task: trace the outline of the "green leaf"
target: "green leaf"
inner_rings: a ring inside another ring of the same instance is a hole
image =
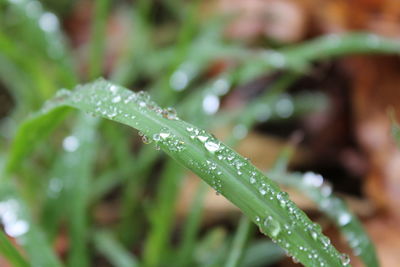
[[[264,240],[256,241],[251,243],[244,253],[243,260],[240,266],[243,267],[261,267],[268,266],[278,261],[285,256],[284,250],[279,247],[275,244],[273,242]]]
[[[367,266],[372,267],[377,267],[379,265],[374,246],[371,240],[366,233],[361,223],[358,219],[349,209],[344,201],[340,198],[332,194],[332,189],[331,185],[323,180],[322,176],[311,172],[308,172],[304,174],[280,172],[281,173],[272,172],[268,175],[277,182],[294,188],[304,194],[317,204],[320,210],[330,218],[340,230],[347,240],[355,255],[360,257]]]
[[[179,119],[171,109],[161,109],[144,93],[136,94],[126,89],[103,80],[99,80],[92,83],[77,87],[75,92],[63,91],[54,98],[45,109],[49,113],[62,111],[72,107],[128,125],[140,130],[147,140],[152,140],[170,156],[195,173],[244,212],[252,221],[256,223],[262,232],[269,236],[295,258],[306,266],[339,266],[348,265],[347,262],[342,263],[341,254],[330,244],[329,239],[322,234],[319,226],[313,223],[288,197],[286,193],[280,191],[279,187],[251,164],[248,160],[239,155],[207,132]]]
[[[59,260],[55,254],[42,231],[31,218],[31,214],[28,211],[27,206],[23,200],[18,196],[18,192],[15,185],[6,179],[1,183],[0,190],[0,218],[4,226],[6,233],[16,238],[17,242],[22,246],[26,253],[30,264],[32,266],[55,267],[62,266]]]
[[[13,266],[18,267],[28,267],[29,265],[19,252],[14,246],[9,239],[2,230],[1,232],[0,230],[0,254],[4,256]]]
[[[94,244],[97,250],[103,254],[109,261],[113,266],[118,267],[134,267],[138,266],[136,258],[119,243],[111,233],[105,230],[98,230],[94,232],[93,238]]]

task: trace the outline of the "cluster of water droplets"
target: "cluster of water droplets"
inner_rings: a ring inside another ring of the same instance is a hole
[[[17,200],[10,198],[7,199],[0,202],[0,220],[4,227],[5,232],[10,236],[15,237],[21,237],[29,231],[30,226],[28,222],[21,217],[21,207]]]
[[[319,204],[321,208],[330,214],[330,217],[336,220],[336,224],[342,227],[347,226],[353,220],[353,216],[345,209],[343,201],[336,197],[332,195],[332,188],[331,184],[324,180],[322,176],[318,174],[311,172],[306,172],[303,176],[302,180],[302,184],[313,189],[317,189],[320,195],[320,199]],[[356,236],[354,232],[347,232],[347,236],[350,245],[353,249],[356,255],[361,252],[362,248],[361,246],[368,242],[364,237]],[[343,265],[347,265],[350,263],[350,259],[348,255],[342,253],[341,258]],[[328,240],[330,240],[326,238],[326,244],[329,245]]]

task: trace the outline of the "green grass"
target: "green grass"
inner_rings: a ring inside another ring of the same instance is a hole
[[[301,43],[272,50],[265,46],[255,50],[242,43],[225,40],[223,32],[230,18],[214,17],[204,20],[199,15],[199,1],[164,1],[156,7],[152,1],[142,0],[130,4],[103,0],[95,1],[87,49],[88,59],[83,63],[87,68],[84,73],[77,73],[83,66],[73,56],[77,51],[70,47],[68,38],[57,23],[50,28],[43,27],[43,16],[54,20],[55,15],[33,0],[8,1],[0,0],[0,83],[11,96],[14,106],[0,122],[0,158],[1,174],[0,207],[16,206],[14,223],[1,221],[6,231],[0,234],[0,254],[14,266],[89,266],[105,262],[118,266],[164,266],[165,262],[175,262],[177,266],[265,266],[280,260],[287,253],[306,266],[344,266],[348,258],[335,249],[318,225],[314,223],[279,189],[278,184],[294,187],[317,204],[324,215],[334,223],[366,266],[378,266],[373,245],[357,219],[326,183],[316,186],[308,184],[307,174],[290,172],[286,169],[290,151],[280,158],[273,169],[259,170],[232,149],[260,122],[292,119],[325,108],[328,104],[326,97],[318,93],[290,95],[285,91],[311,70],[314,62],[355,54],[399,54],[400,48],[398,41],[366,33],[324,36]],[[204,199],[209,186],[241,209],[243,215],[235,231],[231,232],[220,226],[203,228]],[[249,100],[231,112],[221,109],[211,114],[204,111],[203,102],[208,95],[220,102],[233,90],[264,75],[272,76],[278,72],[282,73],[257,97]],[[129,27],[124,46],[111,71],[106,69],[106,61],[107,23],[116,10],[122,10]],[[187,214],[182,221],[176,221],[175,208],[188,169],[204,180],[197,190]],[[281,100],[292,102],[293,109],[288,119],[273,108]],[[224,141],[217,140],[210,132],[221,126],[234,129]],[[74,5],[73,1],[60,0],[53,11],[64,16]],[[220,73],[208,74],[209,69],[217,60],[233,62]],[[112,205],[107,217],[117,216],[113,221],[103,222],[96,217],[103,206]],[[65,251],[57,250],[55,244],[59,238],[67,238],[69,245]],[[10,230],[16,221],[29,226],[18,234]],[[256,227],[273,241],[254,237]],[[145,93],[134,93],[127,88],[139,88],[148,92],[161,108]],[[81,86],[77,83],[107,76],[111,82],[101,79]],[[399,140],[398,125],[393,123],[393,135]],[[188,78],[183,85],[176,82],[179,76]],[[156,19],[156,10],[162,10],[164,16]],[[26,12],[26,6],[35,7],[33,13]],[[179,119],[175,114],[168,106],[178,109]],[[71,115],[72,108],[84,111]],[[130,128],[138,129],[142,137]]]
[[[78,87],[74,92],[60,91],[57,95],[33,120],[40,120],[40,116],[53,113],[57,114],[66,110],[63,106],[68,106],[131,126],[141,131],[147,143],[151,140],[173,158],[183,165],[197,174],[218,192],[223,195],[242,210],[252,221],[256,223],[262,232],[268,235],[298,260],[308,266],[313,266],[322,262],[331,266],[342,266],[341,256],[322,234],[319,228],[309,220],[302,211],[298,209],[276,185],[259,171],[252,164],[206,132],[179,119],[175,113],[159,107],[144,93],[135,94],[128,90],[103,80],[99,80],[93,83]],[[160,214],[154,214],[154,220],[161,218],[160,222],[164,222]],[[297,246],[302,246],[305,250],[299,250]]]

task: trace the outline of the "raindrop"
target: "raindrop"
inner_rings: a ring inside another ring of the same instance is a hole
[[[209,137],[205,136],[200,136],[202,135],[198,136],[197,135],[198,140],[199,140],[204,143],[204,142],[208,140]]]
[[[329,197],[332,193],[332,186],[329,184],[325,182],[321,188],[321,194],[325,197]]]
[[[282,118],[288,118],[293,114],[294,108],[292,100],[288,97],[284,97],[280,99],[279,99],[276,104],[276,114]]]
[[[311,172],[306,172],[303,176],[303,181],[306,185],[316,187],[320,187],[323,183],[323,178],[321,175]]]
[[[64,139],[62,144],[65,151],[66,150],[68,152],[72,152],[76,151],[79,147],[80,146],[80,142],[78,138],[74,136],[69,136]]]
[[[250,181],[251,184],[255,184],[256,183],[256,179],[254,177],[250,177],[249,181]]]
[[[112,100],[112,103],[117,103],[121,101],[121,96],[117,95],[119,96],[115,96]]]
[[[109,89],[112,94],[116,94],[118,90],[117,86],[113,85],[112,84],[109,88]]]
[[[215,89],[214,90],[217,95],[224,95],[228,92],[229,88],[229,82],[225,79],[221,79],[223,78],[216,80],[213,85]]]
[[[278,221],[274,220],[271,216],[268,216],[264,221],[264,226],[268,229],[271,236],[275,238],[278,236],[281,230],[281,227]]]
[[[260,194],[264,196],[266,194],[266,190],[262,188],[259,188],[259,190]]]
[[[146,135],[143,135],[142,138],[142,142],[145,144],[149,144],[153,141],[146,136]]]
[[[168,119],[171,120],[176,120],[177,118],[177,113],[175,109],[171,107],[167,107],[169,108],[164,109],[162,112],[163,117]]]
[[[213,153],[219,150],[220,148],[219,144],[216,143],[212,141],[207,141],[205,144],[205,148],[209,151]]]
[[[157,142],[161,140],[160,135],[156,133],[156,134],[153,135],[153,140]]]
[[[286,63],[286,59],[284,55],[281,53],[274,51],[267,51],[266,58],[269,63],[273,66],[278,68],[282,68],[284,67]]]
[[[343,265],[348,265],[350,262],[350,258],[347,254],[343,253],[344,254],[341,254],[340,258]]]
[[[167,139],[170,135],[170,133],[161,132],[159,135],[162,139]]]
[[[26,221],[19,218],[18,219],[18,214],[20,211],[20,207],[18,202],[12,199],[11,199],[1,202],[0,203],[0,218],[4,226],[4,230],[9,236],[16,237],[20,236],[26,233],[29,229],[29,225]]]
[[[210,115],[214,114],[218,111],[220,104],[219,98],[215,95],[211,94],[209,94],[204,97],[202,104],[203,109],[206,114]]]
[[[338,218],[338,222],[340,226],[344,226],[350,223],[351,219],[351,215],[348,213],[344,212],[340,214]]]
[[[173,89],[177,91],[181,91],[185,89],[189,82],[189,77],[187,73],[182,70],[176,70],[178,71],[174,72],[170,79],[170,85]]]
[[[57,18],[54,14],[49,12],[46,12],[42,14],[39,20],[39,25],[42,30],[48,32],[52,32],[56,31],[59,25],[58,19]]]

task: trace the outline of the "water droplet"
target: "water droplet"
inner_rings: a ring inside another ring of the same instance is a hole
[[[80,143],[79,139],[74,136],[69,136],[64,139],[62,144],[65,151],[66,150],[68,152],[73,152],[77,150],[79,148],[80,144]]]
[[[175,109],[171,107],[167,107],[169,108],[164,109],[162,112],[163,117],[168,119],[171,120],[176,120],[177,118],[177,113]]]
[[[351,215],[349,213],[343,212],[342,214],[341,212],[338,218],[338,221],[339,225],[344,226],[350,223],[351,219]]]
[[[174,72],[170,79],[170,84],[171,88],[177,91],[181,91],[185,89],[189,83],[189,77],[187,73],[185,71],[181,70],[176,70],[178,71]]]
[[[209,94],[204,97],[202,104],[203,109],[206,114],[210,115],[214,114],[218,111],[220,103],[219,99],[216,95],[210,94]]]
[[[278,221],[274,220],[271,216],[268,216],[264,221],[264,225],[268,230],[271,236],[275,238],[278,236],[281,230],[281,227]]]
[[[220,148],[219,144],[216,143],[212,141],[207,141],[205,144],[205,148],[209,151],[213,153],[219,150]]]
[[[321,188],[321,192],[322,196],[327,197],[329,197],[332,193],[332,186],[326,182],[325,182]]]
[[[256,181],[255,177],[250,177],[249,181],[250,181],[251,184],[255,184],[256,182]]]
[[[224,95],[228,92],[230,84],[229,83],[226,79],[221,79],[223,78],[216,80],[213,85],[214,89],[214,92],[218,95]]]
[[[142,138],[142,142],[145,144],[149,144],[153,141],[146,136],[146,135],[143,135]]]
[[[118,90],[118,87],[114,85],[112,85],[109,87],[109,91],[113,94],[116,94]]]
[[[208,140],[209,137],[205,136],[203,136],[199,135],[198,137],[197,135],[197,139],[204,143],[204,142]]]
[[[122,96],[118,95],[116,96],[112,99],[112,103],[117,103],[121,101],[121,97]]]
[[[268,63],[269,63],[273,66],[279,68],[283,68],[286,64],[286,60],[285,56],[281,53],[271,50],[266,52],[266,57],[265,57]]]
[[[162,132],[158,135],[163,139],[167,139],[170,135],[171,134],[166,132]]]
[[[259,193],[264,196],[266,193],[267,193],[265,189],[261,188],[259,188]]]
[[[311,172],[306,172],[305,174],[304,172],[303,179],[302,177],[304,183],[309,186],[318,187],[320,187],[323,183],[323,178],[321,175]]]
[[[4,230],[9,236],[14,237],[18,237],[23,235],[28,232],[30,227],[27,221],[20,218],[19,217],[20,210],[21,208],[19,204],[16,200],[12,199],[5,200],[7,201],[0,202],[0,217],[1,221],[4,226]]]
[[[39,19],[39,25],[42,30],[48,32],[54,32],[58,29],[59,25],[58,19],[54,14],[49,12],[44,12]]]
[[[344,254],[341,254],[340,258],[343,265],[348,265],[350,262],[350,258],[347,254],[343,253]]]
[[[153,135],[153,140],[157,142],[161,140],[161,139],[160,135],[156,133],[156,134]]]
[[[276,108],[275,110],[278,116],[279,116],[282,118],[288,118],[292,115],[294,110],[294,106],[292,100],[287,96],[285,96],[277,101],[276,104]]]

